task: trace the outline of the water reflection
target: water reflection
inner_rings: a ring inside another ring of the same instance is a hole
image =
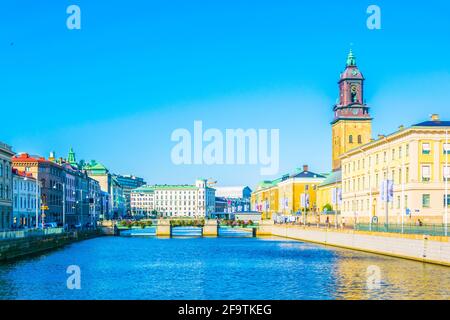
[[[386,257],[379,255],[365,254],[349,251],[342,251],[336,266],[334,277],[338,278],[335,299],[385,299],[389,300],[418,299],[450,299],[450,268],[446,267],[422,263],[408,260]],[[367,282],[367,269],[372,266],[379,268],[380,272],[380,287],[371,288]]]
[[[104,237],[81,242],[40,256],[12,263],[0,265],[0,299],[450,299],[450,268],[376,255],[278,238],[253,239],[216,238],[169,239]],[[67,277],[66,270],[68,265],[79,265],[82,271],[81,290],[68,290],[66,284]],[[370,289],[367,270],[370,266],[380,268],[379,289]]]

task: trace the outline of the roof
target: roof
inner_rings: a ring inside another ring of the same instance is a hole
[[[301,170],[303,171],[299,172],[293,174],[288,177],[291,178],[313,178],[311,179],[320,178],[326,178],[324,175],[315,173],[307,170]]]
[[[444,121],[436,120],[434,121],[425,121],[414,125],[411,127],[450,127],[450,121]]]
[[[12,161],[29,162],[47,163],[57,165],[55,166],[60,166],[56,163],[48,160],[47,161],[44,157],[35,155],[31,155],[27,153],[21,153],[17,155],[15,155],[12,157]]]
[[[349,150],[345,153],[340,156],[340,158],[344,158],[349,155],[362,150],[376,145],[384,140],[394,138],[403,133],[410,133],[415,128],[419,129],[434,128],[444,128],[448,127],[450,131],[450,121],[440,121],[437,115],[432,115],[432,120],[422,122],[411,126],[406,128],[402,127],[402,128],[390,134],[381,136],[377,139]]]
[[[91,160],[89,163],[85,164],[83,169],[90,171],[93,171],[94,175],[96,173],[107,173],[108,171],[108,170],[104,165],[100,163],[95,160]],[[98,172],[95,172],[96,171]]]
[[[227,197],[240,198],[244,197],[244,193],[246,189],[249,189],[249,193],[252,190],[247,186],[229,186],[221,187],[215,186],[216,192],[216,196],[221,197]]]
[[[9,155],[14,155],[14,152],[12,151],[12,147],[7,144],[0,141],[0,149],[5,152],[11,154]]]
[[[326,178],[319,186],[319,187],[340,183],[342,179],[342,171],[340,170],[336,170],[338,171],[334,171],[328,174],[327,174]]]
[[[193,185],[147,185],[132,190],[132,192],[138,193],[141,192],[153,192],[156,190],[198,190],[198,187],[197,187]]]
[[[274,180],[266,180],[259,183],[257,187],[257,191],[260,190],[267,189],[277,185],[279,183],[287,180],[292,178],[299,179],[299,178],[304,179],[325,179],[326,177],[325,175],[312,172],[308,170],[304,170],[297,168],[295,172],[291,174],[285,174],[281,176],[281,177]]]

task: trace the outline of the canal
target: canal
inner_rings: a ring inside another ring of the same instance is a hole
[[[450,299],[450,268],[428,264],[278,238],[175,238],[169,239],[117,237],[102,237],[72,244],[57,250],[23,260],[0,264],[0,299]],[[69,265],[78,265],[81,271],[81,290],[68,290],[66,283],[68,276],[65,271]],[[367,281],[368,270],[380,270],[380,282],[368,287]]]

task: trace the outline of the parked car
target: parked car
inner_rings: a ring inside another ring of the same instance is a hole
[[[44,224],[44,228],[57,228],[58,226],[59,225],[55,222],[49,222],[51,223],[46,223]]]

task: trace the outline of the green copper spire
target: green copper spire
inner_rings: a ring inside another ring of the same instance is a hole
[[[76,166],[77,164],[75,154],[72,147],[71,147],[69,151],[68,158],[69,165],[70,164]]]
[[[351,48],[347,58],[347,67],[352,66],[356,66],[356,58],[353,54],[352,50]]]

